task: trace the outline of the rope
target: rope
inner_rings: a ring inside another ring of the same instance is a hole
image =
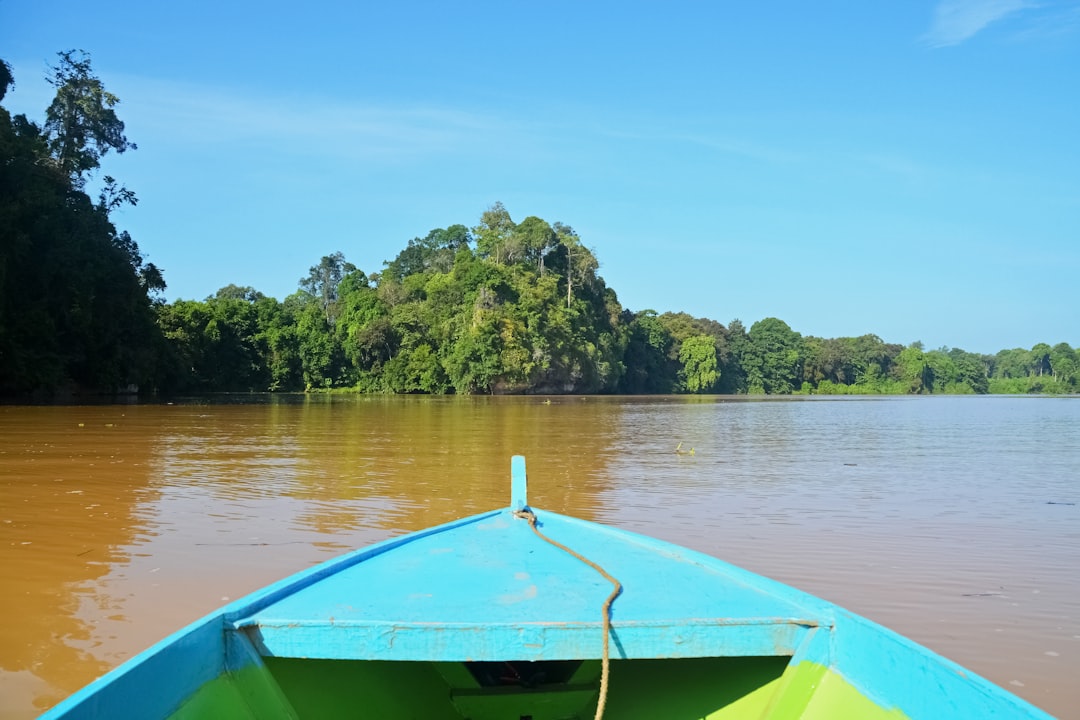
[[[613,590],[607,598],[602,608],[603,622],[603,632],[601,678],[598,703],[594,720],[602,720],[605,708],[608,688],[609,672],[609,639],[611,623],[610,618],[610,609],[613,602],[622,591],[621,583],[600,566],[572,549],[544,535],[537,527],[537,518],[531,509],[526,508],[512,512],[515,517],[526,519],[534,533],[541,539],[562,550],[594,569],[613,585]]]

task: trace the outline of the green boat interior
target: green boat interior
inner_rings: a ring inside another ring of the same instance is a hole
[[[263,665],[252,665],[239,672],[223,675],[205,686],[171,717],[175,720],[216,717],[322,720],[347,717],[389,720],[588,720],[594,717],[599,695],[601,665],[599,660],[495,663],[421,662],[355,660],[320,660],[266,657]],[[833,718],[837,717],[898,718],[903,715],[887,712],[824,667],[804,662],[792,667],[789,656],[612,660],[604,718],[687,720],[761,718]]]

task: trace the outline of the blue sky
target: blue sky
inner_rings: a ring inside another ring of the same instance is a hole
[[[165,274],[168,299],[202,299],[231,282],[283,299],[321,256],[338,250],[366,272],[377,271],[412,238],[455,223],[474,226],[485,208],[501,200],[516,221],[531,215],[572,225],[600,258],[602,274],[626,308],[683,311],[724,322],[779,317],[803,334],[830,337],[875,333],[887,341],[988,352],[1042,342],[1080,344],[1080,0],[943,0],[923,2],[501,2],[289,3],[0,0],[0,54],[15,70],[16,86],[3,105],[41,121],[52,93],[43,76],[59,50],[85,48],[105,86],[122,98],[117,110],[138,150],[106,157],[103,170],[137,192],[140,202],[116,218]]]

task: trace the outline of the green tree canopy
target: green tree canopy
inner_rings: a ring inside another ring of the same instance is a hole
[[[5,60],[0,60],[0,100],[3,100],[9,88],[14,85],[14,79],[10,65]]]
[[[300,288],[316,300],[321,309],[328,324],[333,325],[337,315],[338,287],[345,275],[356,270],[355,266],[345,260],[344,254],[338,251],[321,258],[319,264],[311,267],[307,276],[299,280]]]
[[[707,335],[697,335],[686,339],[682,342],[679,355],[679,359],[683,366],[680,375],[684,388],[690,393],[708,393],[714,390],[720,378],[715,339]]]
[[[137,147],[124,135],[125,127],[114,109],[119,102],[117,96],[105,90],[103,83],[93,74],[89,55],[83,51],[70,50],[58,53],[60,62],[50,68],[52,74],[48,81],[56,90],[56,95],[46,112],[45,132],[51,154],[62,171],[70,177],[74,186],[81,187],[88,172],[98,168],[102,157],[111,150],[121,153]]]
[[[22,115],[14,116],[0,106],[0,216],[3,220],[4,241],[0,243],[0,393],[51,393],[61,389],[105,392],[153,385],[163,341],[153,318],[154,295],[165,287],[162,271],[144,259],[131,235],[116,228],[109,214],[120,205],[134,202],[134,195],[107,177],[96,205],[82,190],[85,172],[98,166],[99,158],[109,149],[123,150],[135,147],[122,137],[122,125],[110,109],[117,101],[91,73],[88,58],[63,52],[53,82],[58,94],[50,107],[45,130]],[[11,85],[9,66],[3,62],[3,87]],[[109,111],[102,116],[94,106],[95,100],[104,103]]]
[[[750,393],[788,394],[794,391],[802,373],[803,351],[802,337],[784,322],[776,318],[766,318],[752,324],[749,333],[749,352],[743,359]]]

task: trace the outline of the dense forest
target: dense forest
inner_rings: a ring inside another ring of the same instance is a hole
[[[132,386],[155,387],[158,357],[166,351],[158,325],[154,295],[165,287],[159,269],[146,262],[130,234],[117,230],[109,215],[120,206],[136,203],[136,195],[107,175],[100,180],[96,202],[86,193],[86,184],[106,153],[134,150],[114,109],[118,101],[92,73],[88,56],[74,51],[62,53],[48,80],[57,92],[42,127],[0,105],[0,394],[47,393],[80,389],[112,391]],[[9,64],[0,60],[0,101],[14,84]]]
[[[138,201],[135,194],[106,175],[95,202],[85,190],[106,152],[134,150],[114,109],[119,100],[104,89],[83,52],[62,52],[48,80],[57,92],[42,125],[0,109],[0,394],[21,396],[79,392],[141,392],[176,393],[339,390],[379,393],[732,393],[771,394],[1074,393],[1080,384],[1080,355],[1066,342],[982,355],[954,349],[891,344],[874,335],[828,339],[802,335],[777,318],[760,319],[749,327],[676,313],[626,310],[600,275],[597,255],[569,225],[530,216],[516,222],[500,202],[487,209],[472,228],[458,223],[412,239],[377,271],[364,272],[336,251],[321,258],[298,283],[298,291],[280,301],[249,287],[228,286],[202,301],[163,302],[164,274],[143,256],[133,238],[112,223],[113,210]],[[14,82],[8,65],[0,61],[0,101]]]

